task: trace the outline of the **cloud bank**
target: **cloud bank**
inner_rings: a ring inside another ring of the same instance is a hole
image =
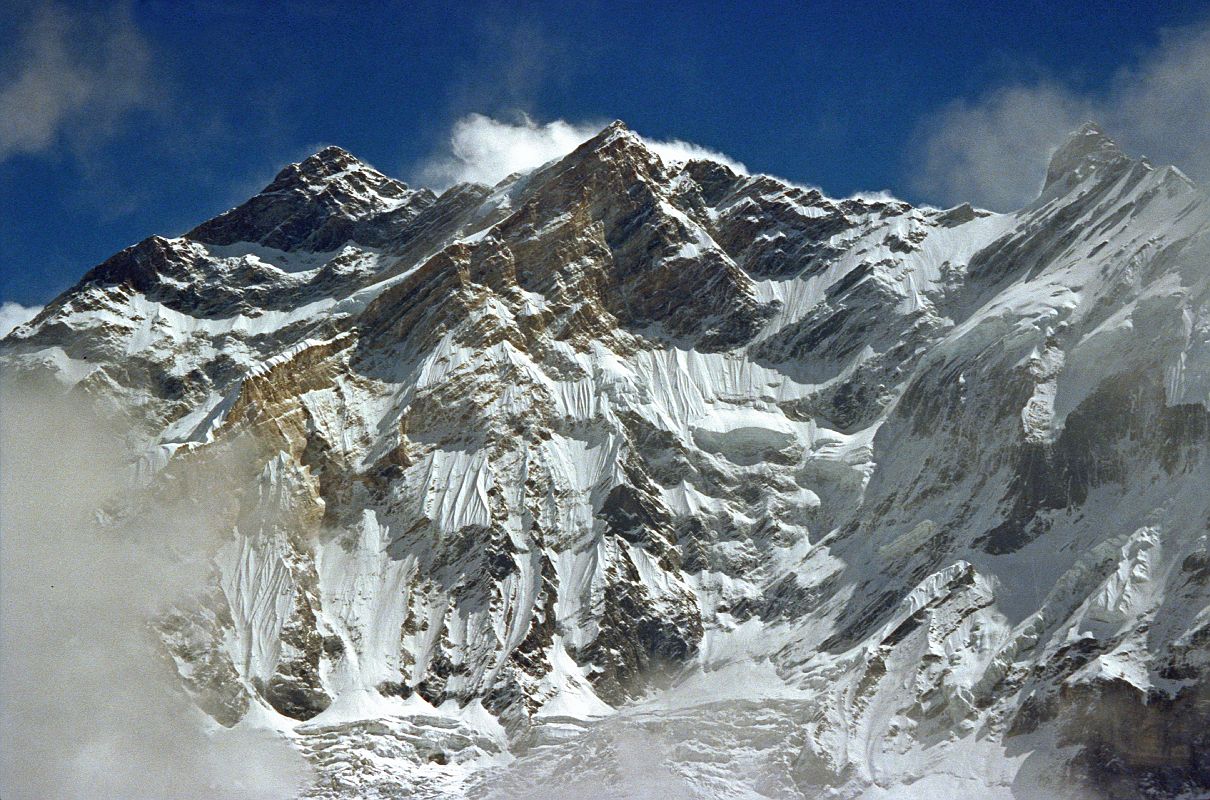
[[[0,306],[0,338],[6,336],[17,327],[31,320],[42,310],[43,306],[33,306],[27,307],[11,301],[5,301]]]
[[[0,88],[0,162],[21,153],[44,153],[63,141],[77,148],[113,131],[129,112],[153,103],[150,48],[126,11],[98,12],[74,12],[50,3],[39,8],[32,16],[17,45],[6,59],[9,77]]]
[[[1033,199],[1041,188],[1049,155],[1083,121],[1094,120],[1129,153],[1148,156],[1155,162],[1175,165],[1202,182],[1210,179],[1210,28],[1210,24],[1164,33],[1160,45],[1131,68],[1119,71],[1104,91],[1090,94],[1053,80],[999,87],[972,102],[956,101],[922,123],[910,181],[912,188],[931,201],[948,205],[966,201],[1001,211],[1017,208]]]
[[[221,514],[204,492],[185,491],[180,501],[158,503],[119,527],[98,524],[115,498],[127,498],[126,425],[102,423],[82,402],[7,380],[0,384],[0,630],[0,795],[7,800],[90,800],[94,798],[210,800],[280,800],[295,796],[310,775],[300,756],[282,740],[250,728],[223,729],[197,709],[183,691],[170,661],[155,643],[148,619],[207,583]]]
[[[572,123],[562,120],[540,123],[524,115],[513,123],[475,113],[463,117],[454,124],[445,149],[425,162],[418,171],[414,183],[442,190],[456,183],[473,182],[493,185],[513,173],[530,171],[552,160],[562,157],[598,133],[608,123]],[[697,157],[718,161],[741,173],[749,172],[743,164],[715,150],[680,140],[653,140],[644,138],[645,144],[665,161],[683,161]]]

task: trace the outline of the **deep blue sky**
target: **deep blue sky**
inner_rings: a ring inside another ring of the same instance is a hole
[[[1210,11],[1206,2],[1122,3],[698,3],[664,2],[438,3],[324,4],[151,1],[121,5],[0,2],[0,98],[0,131],[25,104],[42,102],[35,88],[12,103],[13,85],[37,65],[32,25],[57,20],[69,48],[93,65],[101,94],[63,111],[41,142],[0,153],[0,300],[41,304],[116,250],[153,233],[176,234],[245,198],[270,179],[278,168],[327,142],[340,144],[388,173],[409,179],[424,159],[441,150],[454,120],[469,112],[503,115],[522,110],[543,121],[621,118],[647,137],[686,139],[724,152],[753,168],[822,187],[833,195],[886,188],[910,200],[923,200],[910,179],[922,122],[956,100],[974,101],[996,87],[1047,80],[1094,94],[1160,42],[1160,29],[1200,24]],[[107,79],[138,96],[128,103],[113,99]],[[93,59],[116,29],[126,37]]]

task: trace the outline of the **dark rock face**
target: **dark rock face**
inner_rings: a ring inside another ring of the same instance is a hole
[[[260,193],[244,204],[221,215],[190,231],[188,238],[209,244],[226,245],[242,242],[255,242],[277,250],[333,251],[351,241],[369,246],[382,246],[390,237],[393,230],[401,227],[435,202],[435,196],[427,190],[413,192],[405,184],[386,177],[338,147],[328,147],[300,163],[287,167]]]
[[[789,189],[769,177],[734,182],[725,193],[713,190],[710,205],[726,210],[718,216],[713,235],[717,242],[742,268],[755,277],[781,279],[817,272],[831,260],[839,256],[845,248],[833,242],[859,226],[860,217],[869,210],[859,205],[855,207],[834,203],[815,190]],[[804,207],[814,213],[803,214]]]
[[[1174,797],[1204,791],[1210,784],[1210,759],[1207,755],[1210,738],[1206,728],[1210,718],[1210,696],[1204,683],[1183,689],[1173,697],[1161,692],[1143,693],[1124,681],[1110,681],[1068,692],[1061,700],[1070,710],[1062,723],[1063,743],[1081,745],[1080,754],[1073,763],[1073,771],[1080,781],[1110,800],[1144,797]]]
[[[619,559],[606,575],[607,586],[600,615],[602,633],[588,646],[576,653],[577,659],[593,665],[592,683],[598,695],[610,704],[619,704],[642,695],[652,682],[660,683],[663,674],[675,669],[693,655],[702,637],[702,624],[693,599],[686,595],[671,615],[656,610],[654,600],[644,588],[636,567],[630,560]]]

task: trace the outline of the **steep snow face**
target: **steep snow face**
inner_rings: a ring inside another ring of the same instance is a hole
[[[1041,198],[1015,214],[915,208],[895,200],[837,199],[706,161],[665,164],[618,122],[563,159],[492,187],[458,185],[439,197],[390,179],[336,147],[287,168],[259,196],[176,239],[153,237],[110,258],[0,344],[0,358],[14,381],[46,375],[112,409],[138,409],[131,468],[139,492],[179,491],[194,467],[234,450],[253,463],[235,491],[212,592],[160,620],[166,644],[196,702],[222,724],[266,725],[283,732],[318,766],[314,797],[463,796],[665,795],[691,797],[1174,796],[1210,789],[1204,758],[1210,612],[1210,417],[1210,205],[1179,172],[1128,158],[1096,126],[1085,126],[1054,157]]]

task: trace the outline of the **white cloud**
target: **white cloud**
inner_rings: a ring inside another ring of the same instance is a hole
[[[148,627],[148,619],[191,599],[211,586],[212,556],[230,529],[230,517],[209,494],[185,491],[176,497],[134,502],[129,487],[130,455],[123,440],[131,420],[100,420],[83,397],[36,390],[13,379],[0,382],[0,572],[4,578],[0,599],[0,795],[7,800],[84,800],[93,798],[211,800],[260,800],[295,797],[312,776],[301,756],[283,738],[248,726],[222,728],[195,706],[181,686],[179,675]],[[250,453],[232,451],[214,473],[188,473],[183,486],[225,486],[212,495],[231,498],[256,467]],[[126,522],[117,528],[112,521],[115,498]]]
[[[46,4],[33,14],[19,44],[6,58],[15,64],[11,79],[0,87],[0,161],[17,154],[46,152],[65,138],[75,146],[111,132],[128,112],[152,103],[152,85],[149,48],[126,11],[103,13],[70,12],[54,4]]]
[[[1174,164],[1195,178],[1210,179],[1210,24],[1167,33],[1159,45],[1133,68],[1120,70],[1103,92],[1087,93],[1054,81],[1001,87],[972,102],[954,102],[924,122],[920,130],[921,141],[912,180],[914,188],[930,200],[951,204],[967,200],[994,209],[1013,209],[1031,200],[1039,191],[1050,153],[1084,120],[1095,120],[1130,153],[1149,156],[1154,162]]]
[[[560,119],[542,124],[524,115],[516,122],[503,121],[480,114],[470,114],[458,120],[451,131],[446,151],[430,159],[419,170],[414,182],[440,189],[462,182],[475,182],[493,185],[513,173],[530,171],[552,160],[562,157],[599,132],[606,123],[571,123]],[[694,158],[705,158],[721,162],[740,172],[748,172],[744,165],[719,152],[681,140],[664,141],[643,139],[647,146],[666,161],[682,161]]]
[[[33,306],[27,307],[11,301],[7,301],[0,304],[0,338],[6,336],[17,327],[32,319],[42,310],[43,306]]]

